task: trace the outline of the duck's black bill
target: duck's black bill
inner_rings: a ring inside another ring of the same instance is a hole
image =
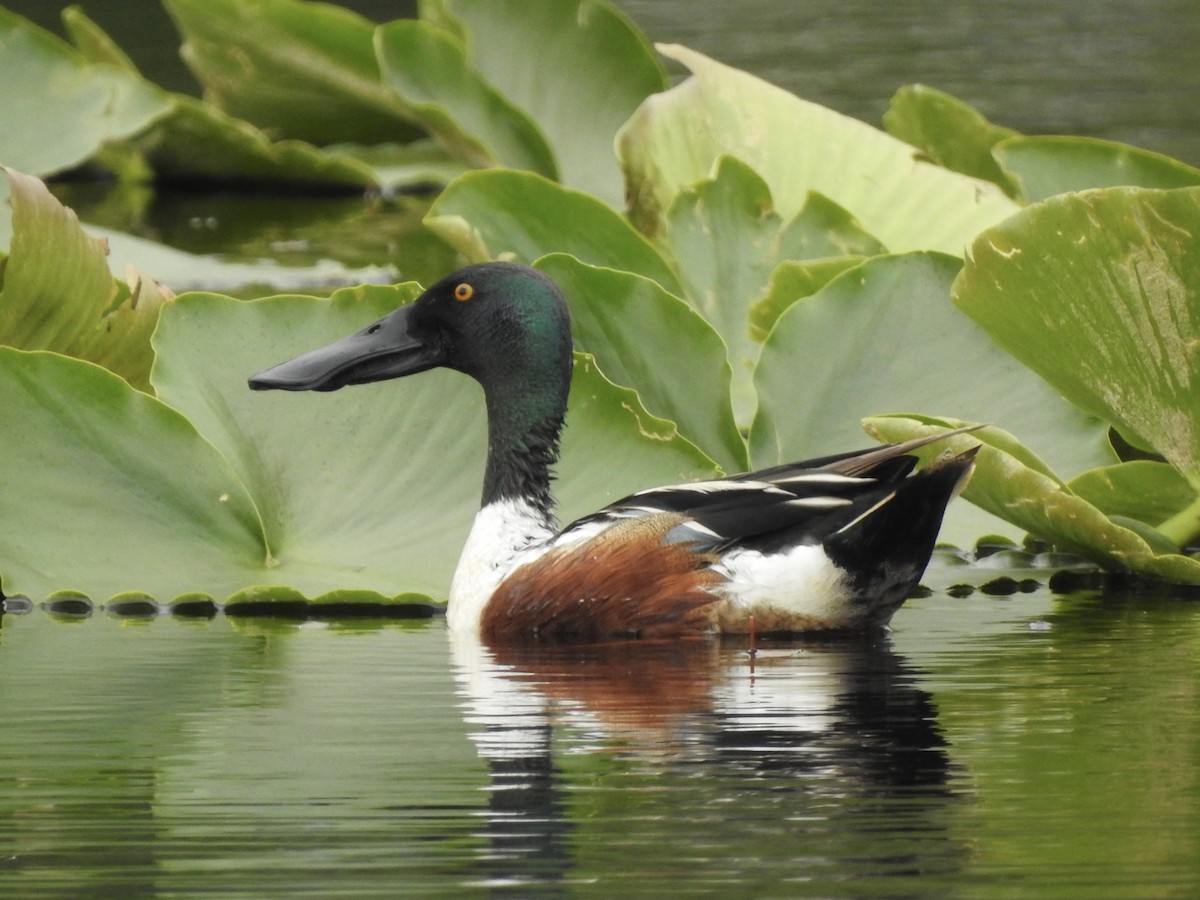
[[[252,390],[330,391],[349,385],[369,383],[417,373],[441,365],[441,349],[426,344],[412,335],[409,328],[410,307],[402,307],[359,332],[271,367],[250,377],[249,385]]]

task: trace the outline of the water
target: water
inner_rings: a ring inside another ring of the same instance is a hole
[[[473,647],[452,646],[441,623],[291,623],[266,620],[129,620],[101,614],[66,622],[39,610],[0,621],[0,895],[19,897],[110,895],[354,896],[512,893],[516,895],[955,896],[1193,896],[1200,887],[1200,719],[1196,660],[1200,654],[1200,604],[1160,596],[1089,592],[1059,598],[1044,588],[1007,597],[932,595],[904,606],[889,637],[763,645],[752,663],[742,643],[511,650],[498,659]]]

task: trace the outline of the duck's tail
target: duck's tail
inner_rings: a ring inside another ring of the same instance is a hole
[[[870,619],[884,625],[917,585],[931,556],[947,505],[962,490],[969,478],[979,447],[955,455],[942,457],[910,477],[894,483],[894,489],[853,520],[825,539],[824,548],[832,560],[850,575],[854,595],[872,608]]]

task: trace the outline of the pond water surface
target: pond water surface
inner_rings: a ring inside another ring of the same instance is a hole
[[[752,661],[743,643],[554,648],[492,655],[471,646],[452,646],[441,621],[309,623],[257,620],[122,619],[102,612],[72,622],[39,610],[0,618],[0,895],[16,897],[138,896],[382,896],[512,892],[517,895],[945,896],[1188,897],[1200,890],[1200,604],[1160,596],[1088,592],[1058,597],[1043,588],[1002,598],[937,591],[902,608],[890,634],[864,639],[763,644]]]

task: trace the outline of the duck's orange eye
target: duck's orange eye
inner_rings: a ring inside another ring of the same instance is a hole
[[[454,290],[454,296],[457,301],[466,301],[471,299],[474,294],[474,289],[472,285],[464,282],[457,285]]]

